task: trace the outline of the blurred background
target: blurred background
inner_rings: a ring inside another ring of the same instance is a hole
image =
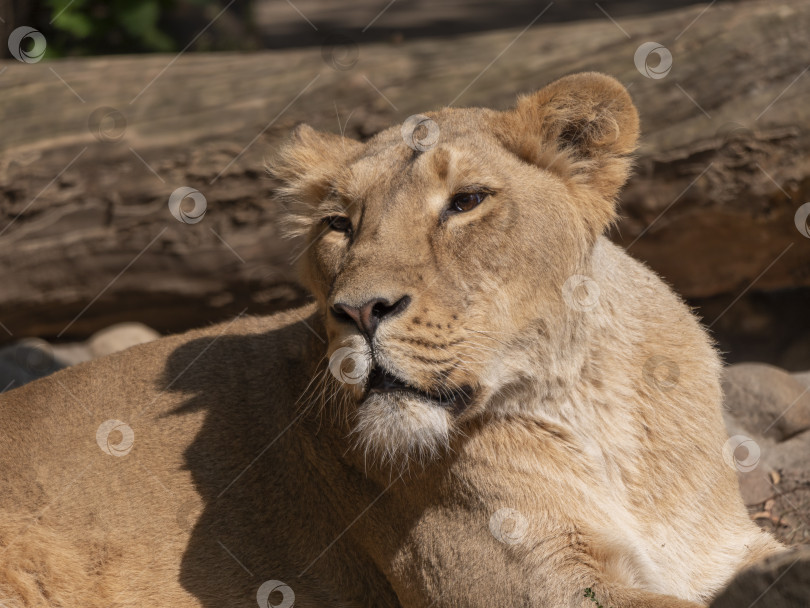
[[[636,174],[621,196],[621,218],[610,236],[660,273],[698,311],[729,361],[764,361],[795,371],[810,369],[810,206],[809,105],[810,3],[796,0],[697,3],[630,0],[591,2],[344,0],[1,0],[0,9],[0,264],[0,346],[35,336],[57,345],[83,341],[113,323],[138,321],[163,334],[211,323],[240,313],[261,314],[299,304],[308,298],[295,281],[292,245],[280,237],[264,162],[291,127],[301,121],[362,140],[410,115],[444,105],[509,107],[518,93],[529,92],[566,73],[595,69],[614,75],[627,85],[641,112],[643,133]],[[181,187],[199,192],[170,208],[169,200]]]

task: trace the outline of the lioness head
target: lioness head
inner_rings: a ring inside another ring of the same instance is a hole
[[[596,239],[614,218],[614,198],[627,177],[638,135],[638,116],[628,93],[615,79],[594,72],[564,77],[533,94],[519,98],[515,108],[502,112],[485,109],[442,109],[389,128],[365,143],[299,126],[270,167],[281,184],[278,195],[289,203],[289,219],[306,241],[300,264],[302,279],[317,299],[328,335],[328,364],[323,376],[331,385],[318,390],[329,397],[324,406],[344,415],[360,447],[379,457],[405,461],[437,453],[465,420],[484,415],[506,415],[565,385],[575,371],[565,357],[576,337],[577,308],[566,304],[566,281],[580,269]]]

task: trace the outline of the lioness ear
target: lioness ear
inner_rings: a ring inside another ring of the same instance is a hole
[[[519,97],[516,109],[503,113],[499,128],[499,135],[509,149],[526,161],[559,173],[580,183],[591,186],[612,200],[628,177],[639,133],[639,121],[636,109],[626,89],[616,79],[600,73],[590,72],[563,77],[531,95]]]
[[[321,201],[327,193],[340,167],[363,146],[360,142],[342,136],[317,131],[305,124],[300,124],[293,131],[290,137],[278,150],[275,155],[267,164],[269,174],[281,183],[276,193],[279,198],[287,202],[309,204],[314,205]]]

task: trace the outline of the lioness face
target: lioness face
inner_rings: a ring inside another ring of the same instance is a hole
[[[347,414],[358,444],[366,451],[397,462],[437,454],[463,421],[491,410],[493,399],[517,378],[522,358],[535,355],[538,342],[553,341],[556,330],[546,320],[566,318],[563,284],[577,270],[593,241],[613,217],[613,198],[626,176],[638,129],[635,111],[625,90],[613,79],[597,74],[582,74],[557,81],[505,112],[477,109],[445,109],[385,130],[365,144],[299,127],[271,170],[282,183],[281,196],[295,203],[290,218],[308,238],[302,260],[302,277],[319,302],[328,335],[328,379],[337,386],[323,392],[339,396],[324,406]]]

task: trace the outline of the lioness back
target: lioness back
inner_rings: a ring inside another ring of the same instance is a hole
[[[251,606],[261,582],[278,578],[293,580],[344,525],[332,519],[327,495],[313,482],[318,476],[298,435],[296,402],[310,378],[305,373],[312,363],[300,358],[314,338],[307,326],[312,307],[264,318],[247,317],[152,342],[63,371],[0,396],[0,597],[6,606],[124,607],[135,606]],[[338,540],[334,556],[327,556],[310,571],[319,581],[311,595],[297,587],[296,606],[324,606],[340,595],[376,596],[348,573],[359,570],[364,560],[347,553]],[[340,592],[323,593],[333,579]]]

